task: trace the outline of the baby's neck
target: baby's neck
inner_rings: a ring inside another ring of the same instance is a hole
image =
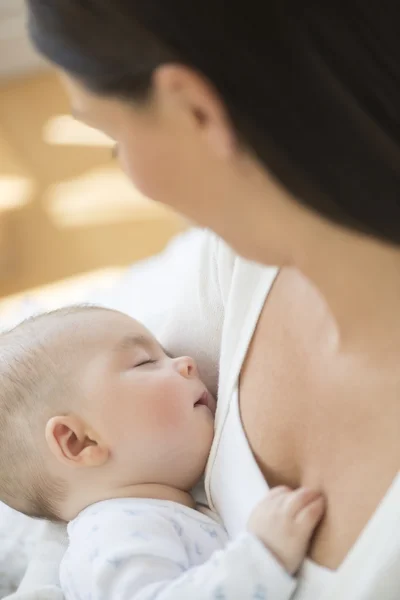
[[[157,484],[144,484],[140,485],[130,485],[115,489],[108,490],[101,493],[91,494],[84,498],[80,497],[76,504],[72,498],[66,501],[62,509],[62,518],[67,521],[71,521],[83,510],[91,505],[102,501],[120,498],[142,498],[171,501],[191,508],[195,508],[196,504],[190,493],[173,487]]]
[[[173,487],[159,484],[143,484],[141,485],[136,485],[124,487],[117,491],[117,495],[112,497],[131,498],[143,498],[172,501],[190,508],[195,508],[195,502],[190,493]]]

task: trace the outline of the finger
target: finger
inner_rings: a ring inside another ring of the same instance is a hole
[[[282,485],[283,486],[277,486],[273,488],[271,488],[268,494],[271,497],[278,496],[284,494],[286,494],[292,492],[292,490],[290,487]]]
[[[289,495],[287,499],[285,500],[286,504],[286,508],[290,516],[294,517],[302,510],[308,505],[313,502],[321,496],[320,492],[307,488],[299,488]]]
[[[296,517],[296,521],[302,526],[313,529],[319,523],[323,516],[325,512],[325,501],[322,495],[320,495],[311,502],[304,506],[304,508],[297,513]]]

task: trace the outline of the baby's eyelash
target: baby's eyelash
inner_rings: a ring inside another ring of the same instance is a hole
[[[157,360],[148,359],[134,366],[138,367],[143,366],[147,364],[152,364],[157,362]]]

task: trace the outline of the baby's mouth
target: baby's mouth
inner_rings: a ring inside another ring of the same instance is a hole
[[[211,402],[211,398],[209,393],[208,390],[205,390],[199,399],[195,402],[194,407],[203,406],[207,407],[211,412],[215,412],[213,410],[213,403]]]

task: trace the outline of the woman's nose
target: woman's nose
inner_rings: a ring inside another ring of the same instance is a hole
[[[175,364],[176,368],[180,375],[184,377],[189,378],[198,376],[198,371],[196,363],[193,358],[185,356],[174,359]]]

